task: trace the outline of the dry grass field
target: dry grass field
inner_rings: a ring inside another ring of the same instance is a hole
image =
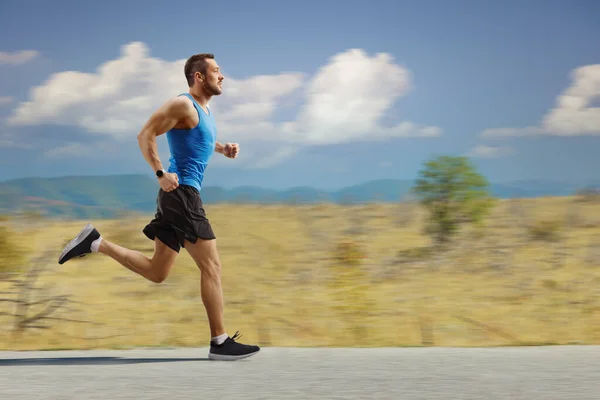
[[[267,346],[490,346],[580,343],[600,344],[600,203],[579,203],[573,197],[499,201],[483,226],[464,229],[446,251],[433,250],[422,228],[426,216],[418,206],[409,204],[273,206],[245,205],[206,205],[217,236],[222,262],[228,333],[243,332],[243,340]],[[146,281],[103,255],[95,254],[59,266],[56,260],[62,248],[87,221],[22,220],[13,218],[3,223],[13,254],[2,258],[5,269],[15,258],[14,250],[26,256],[18,276],[4,275],[2,286],[0,349],[126,348],[136,346],[207,346],[209,331],[200,296],[199,273],[188,254],[183,250],[170,276],[162,285]],[[151,255],[152,244],[140,231],[151,215],[120,220],[93,221],[107,239]],[[37,290],[19,288],[14,279],[27,277],[27,270],[35,265],[45,268],[32,284]],[[23,320],[40,315],[51,318],[27,321],[37,327],[14,332],[15,312]]]

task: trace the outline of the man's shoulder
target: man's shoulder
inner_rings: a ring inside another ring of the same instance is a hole
[[[187,106],[192,106],[193,108],[193,102],[190,98],[190,97],[185,94],[181,94],[174,96],[168,101],[172,102],[175,105],[184,107]]]
[[[184,116],[195,113],[195,109],[194,105],[192,101],[188,96],[183,95],[179,95],[173,97],[166,101],[165,105],[168,110],[172,113],[177,115]]]

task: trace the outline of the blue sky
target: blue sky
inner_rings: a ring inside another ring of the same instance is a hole
[[[225,93],[210,103],[216,113],[220,140],[241,143],[240,159],[227,160],[217,154],[207,172],[205,184],[231,186],[247,184],[278,188],[305,185],[331,189],[379,178],[414,179],[425,160],[440,154],[469,155],[482,173],[495,182],[529,179],[591,181],[600,178],[600,5],[593,1],[432,1],[328,1],[324,2],[238,1],[203,2],[109,1],[102,2],[5,0],[0,7],[0,179],[35,176],[130,173],[151,173],[134,139],[149,112],[168,97],[187,90],[180,67],[182,60],[197,52],[214,52],[226,76]],[[99,66],[122,57],[127,47],[131,56],[104,75],[98,71]],[[167,140],[158,140],[163,164],[168,165]],[[155,69],[127,70],[130,66],[144,65],[151,58]],[[146,101],[133,106],[118,106],[141,95]],[[236,110],[244,110],[250,116],[236,117]],[[405,130],[401,124],[408,121],[414,125]]]

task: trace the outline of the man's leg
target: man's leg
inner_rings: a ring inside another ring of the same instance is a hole
[[[63,250],[58,260],[59,264],[63,264],[69,260],[78,257],[82,257],[93,252],[99,252],[109,256],[130,270],[153,282],[159,283],[165,280],[173,265],[177,255],[177,251],[166,245],[156,237],[154,240],[155,246],[155,250],[151,259],[140,252],[122,247],[103,238],[92,224],[87,224],[81,231]]]
[[[196,244],[185,240],[185,248],[201,271],[201,296],[208,317],[211,335],[209,358],[215,360],[236,360],[252,356],[260,351],[259,346],[241,344],[235,341],[238,337],[237,332],[232,338],[227,335],[224,324],[224,302],[221,281],[221,265],[217,249],[216,239],[205,240],[198,237]]]
[[[185,240],[185,248],[201,271],[201,297],[206,310],[212,338],[225,334],[224,319],[224,303],[221,282],[221,265],[216,244],[216,239],[208,240],[198,239],[195,244]]]
[[[98,252],[107,255],[115,260],[128,269],[155,283],[162,283],[167,277],[173,265],[178,253],[166,245],[156,237],[154,243],[154,255],[150,258],[138,251],[125,248],[117,244],[110,242],[105,239],[101,241],[98,248]]]

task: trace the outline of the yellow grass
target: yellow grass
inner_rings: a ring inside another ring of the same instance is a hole
[[[369,205],[356,207],[329,205],[299,206],[207,205],[207,211],[216,232],[223,266],[226,326],[230,335],[240,329],[244,340],[266,346],[489,346],[527,344],[600,343],[600,204],[576,204],[572,198],[500,201],[483,227],[466,229],[445,253],[433,252],[422,228],[425,216],[421,208],[411,205]],[[163,284],[153,284],[98,253],[60,266],[55,261],[63,246],[87,221],[15,221],[11,222],[30,261],[49,250],[48,269],[38,280],[37,287],[51,286],[37,298],[59,294],[71,295],[73,310],[59,310],[52,316],[89,321],[82,323],[48,320],[53,329],[27,330],[20,336],[11,335],[13,316],[1,315],[0,349],[117,348],[137,346],[207,346],[209,330],[200,296],[199,273],[188,254],[182,251],[170,276]],[[151,255],[153,245],[140,231],[152,215],[118,221],[101,220],[93,222],[107,239]],[[357,266],[339,261],[338,244],[351,243],[354,250],[364,255]],[[532,240],[537,227],[556,230],[557,236]],[[0,288],[3,299],[15,299],[12,284],[4,282]],[[2,301],[0,313],[14,314],[13,303]]]

